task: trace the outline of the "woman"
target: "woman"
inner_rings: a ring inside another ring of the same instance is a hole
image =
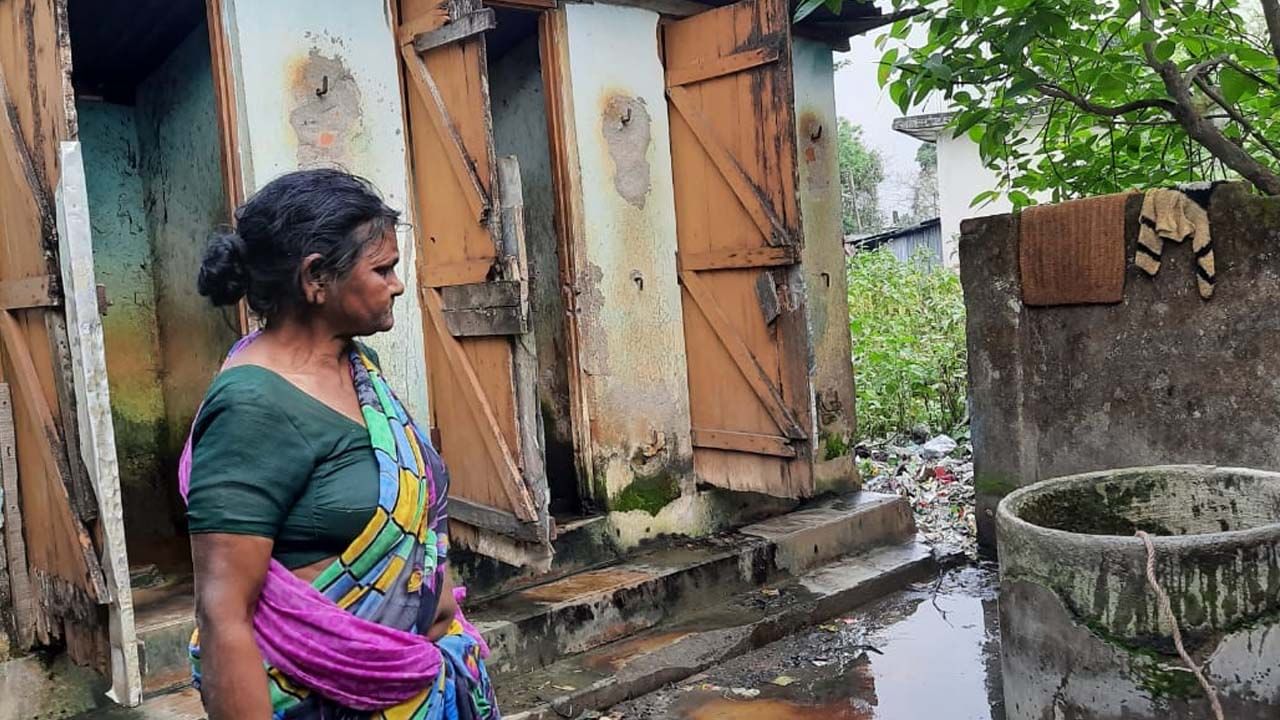
[[[394,299],[405,291],[396,273],[398,213],[385,205],[367,182],[337,170],[310,170],[287,174],[264,187],[236,212],[237,228],[212,237],[199,274],[198,291],[219,306],[245,299],[266,326],[237,344],[206,394],[185,451],[179,478],[187,500],[196,586],[197,631],[192,640],[192,665],[210,720],[253,720],[269,718],[498,718],[484,664],[488,647],[461,615],[447,568],[447,474],[438,454],[383,380],[375,353],[353,339],[391,329]]]

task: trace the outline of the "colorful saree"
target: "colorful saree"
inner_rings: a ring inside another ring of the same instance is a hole
[[[272,559],[254,618],[255,635],[266,664],[274,719],[495,720],[500,717],[484,663],[489,651],[479,633],[459,613],[445,637],[433,643],[423,635],[432,627],[446,570],[448,476],[440,457],[392,392],[367,352],[357,344],[350,354],[353,381],[379,469],[379,504],[363,533],[309,585]],[[185,499],[190,483],[192,441],[189,437],[179,468],[180,489]],[[190,654],[196,687],[200,682],[199,630],[192,636]],[[228,360],[256,338],[252,334],[235,345]],[[465,592],[460,588],[454,591],[460,602]]]

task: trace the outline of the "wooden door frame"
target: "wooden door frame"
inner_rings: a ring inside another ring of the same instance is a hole
[[[547,120],[549,153],[553,178],[554,218],[565,319],[565,337],[573,451],[580,503],[584,506],[602,503],[606,498],[595,498],[594,468],[589,404],[581,355],[582,344],[578,296],[582,290],[580,280],[585,272],[580,259],[585,256],[585,221],[576,145],[572,90],[569,78],[569,52],[565,9],[558,5],[539,12],[539,36],[541,68]]]
[[[231,51],[227,43],[228,39],[224,0],[206,0],[206,18],[210,49],[210,58],[220,138],[221,169],[229,223],[233,218],[236,210],[245,198],[245,192],[239,147],[236,93]],[[241,335],[251,332],[254,323],[250,316],[247,300],[242,300],[235,306]]]

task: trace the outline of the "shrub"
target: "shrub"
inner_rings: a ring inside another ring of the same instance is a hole
[[[909,432],[915,425],[926,424],[935,432],[956,432],[965,419],[967,386],[966,379],[965,316],[962,292],[958,275],[938,265],[931,265],[924,254],[903,263],[884,248],[856,253],[849,261],[849,301],[859,429],[863,437],[885,437]]]

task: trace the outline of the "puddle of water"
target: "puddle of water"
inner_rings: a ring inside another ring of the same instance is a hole
[[[722,689],[694,689],[675,700],[670,717],[682,720],[783,720],[821,718],[836,720],[904,720],[910,718],[945,718],[949,720],[1003,720],[998,661],[998,618],[993,590],[994,576],[961,574],[952,575],[940,594],[933,598],[929,588],[909,593],[905,599],[875,607],[837,635],[817,635],[791,643],[776,659],[750,679],[712,676],[718,686],[733,678],[761,691],[757,699],[741,699]],[[792,678],[783,688],[768,681],[781,673]],[[863,650],[868,644],[881,652]]]

